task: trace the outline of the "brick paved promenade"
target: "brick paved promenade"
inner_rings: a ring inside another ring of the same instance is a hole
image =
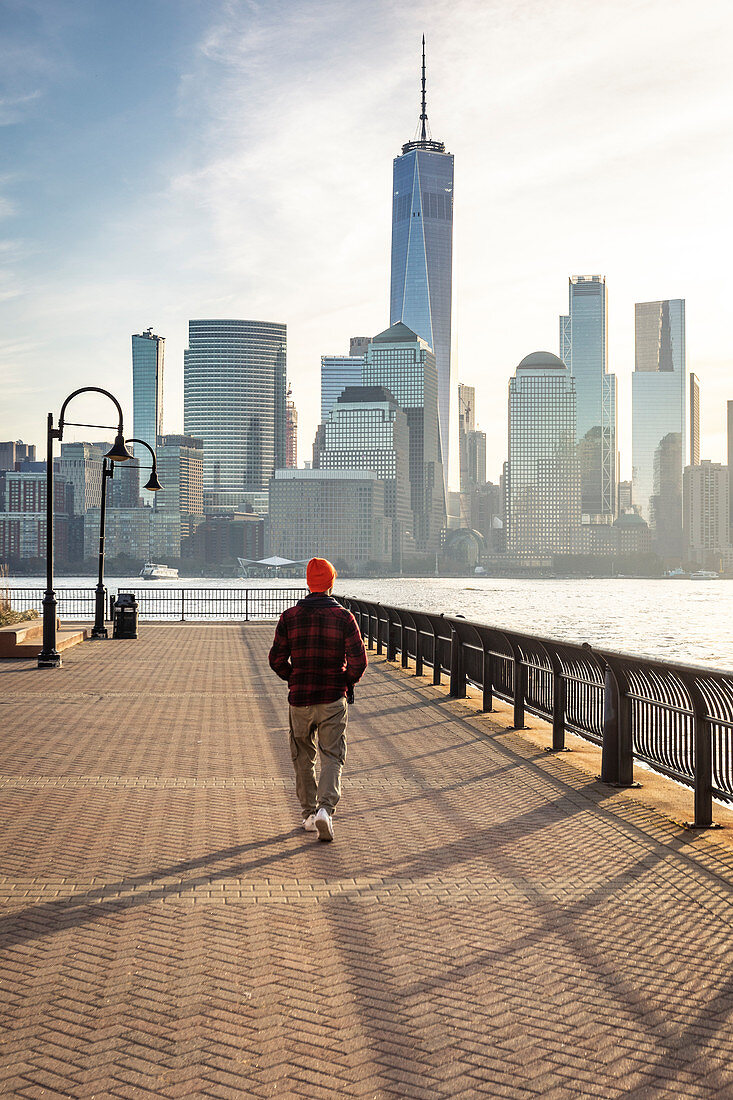
[[[265,664],[272,626],[143,626],[139,642],[86,643],[64,657],[63,670],[38,671],[28,662],[0,662],[0,782],[2,937],[0,952],[0,1094],[28,1097],[475,1097],[732,1097],[733,1093],[733,949],[731,937],[733,850],[713,835],[690,834],[625,793],[613,793],[568,764],[420,681],[374,657],[353,709],[345,788],[332,846],[300,831],[287,744],[285,695]]]

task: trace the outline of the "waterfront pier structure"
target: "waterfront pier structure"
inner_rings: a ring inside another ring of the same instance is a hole
[[[4,1028],[0,1077],[6,1095],[134,1096],[425,1097],[729,1096],[733,1087],[733,999],[730,901],[733,864],[730,817],[721,810],[718,832],[691,832],[652,804],[647,790],[616,790],[598,782],[583,753],[547,754],[552,732],[525,714],[526,730],[514,730],[514,711],[500,700],[484,715],[479,693],[459,699],[396,661],[389,636],[357,689],[335,844],[323,845],[301,830],[288,749],[285,691],[266,665],[273,624],[144,624],[139,640],[80,646],[70,652],[50,689],[31,661],[1,662],[0,802],[2,813],[0,1004]]]

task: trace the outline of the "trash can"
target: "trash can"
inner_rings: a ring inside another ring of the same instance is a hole
[[[136,639],[138,635],[138,604],[134,594],[121,592],[117,596],[113,608],[113,639]]]

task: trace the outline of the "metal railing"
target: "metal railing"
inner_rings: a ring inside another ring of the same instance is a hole
[[[634,758],[694,790],[694,826],[711,826],[713,797],[733,803],[733,672],[655,660],[500,629],[464,619],[400,608],[348,597],[339,597],[341,603],[352,612],[369,647],[395,661],[399,653],[403,669],[414,661],[416,675],[422,675],[425,665],[431,666],[433,683],[440,684],[444,673],[450,676],[450,696],[465,699],[467,682],[482,688],[482,711],[491,712],[495,697],[512,703],[514,728],[524,728],[526,711],[545,719],[552,725],[551,750],[564,750],[567,730],[602,746],[601,780],[624,788],[633,784]]]
[[[89,618],[94,619],[95,609],[95,588],[56,588],[57,614],[60,619],[73,620]],[[18,611],[36,610],[42,617],[42,603],[44,595],[44,588],[28,588],[10,587],[4,590],[12,609]]]
[[[308,593],[307,588],[146,588],[119,588],[120,592],[131,592],[135,595],[141,620],[152,621],[250,621],[277,618],[285,610]],[[95,619],[95,588],[66,588],[60,587],[55,590],[59,619],[74,620]],[[40,588],[13,588],[7,590],[11,607],[17,611],[36,610],[41,613],[44,590]],[[108,619],[112,620],[112,607],[117,591],[109,589]]]
[[[231,620],[246,621],[277,618],[283,611],[308,594],[307,588],[208,588],[121,588],[119,592],[132,593],[137,598],[139,618],[151,621],[226,621]],[[114,601],[114,597],[110,597],[110,606]]]

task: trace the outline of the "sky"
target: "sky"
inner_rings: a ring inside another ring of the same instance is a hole
[[[388,326],[392,160],[414,135],[419,115],[420,35],[428,40],[428,115],[433,135],[455,156],[453,381],[476,386],[478,424],[487,434],[487,475],[497,481],[506,452],[507,382],[521,358],[535,350],[558,351],[558,314],[566,312],[569,275],[605,274],[609,293],[609,369],[618,374],[621,471],[630,477],[634,302],[686,298],[688,365],[701,382],[702,457],[725,462],[725,402],[733,397],[733,342],[731,338],[731,180],[733,176],[733,7],[728,0],[557,0],[400,0],[0,0],[0,437],[42,444],[46,419],[77,386],[110,388],[126,409],[131,434],[131,334],[150,327],[166,338],[164,430],[183,430],[183,358],[189,318],[221,317],[282,321],[288,325],[288,373],[300,419],[299,460],[309,459],[320,408],[320,355],[347,352],[350,335],[374,335]],[[113,424],[109,402],[85,395],[73,403],[74,420]],[[96,438],[105,433],[68,429],[64,439]]]

